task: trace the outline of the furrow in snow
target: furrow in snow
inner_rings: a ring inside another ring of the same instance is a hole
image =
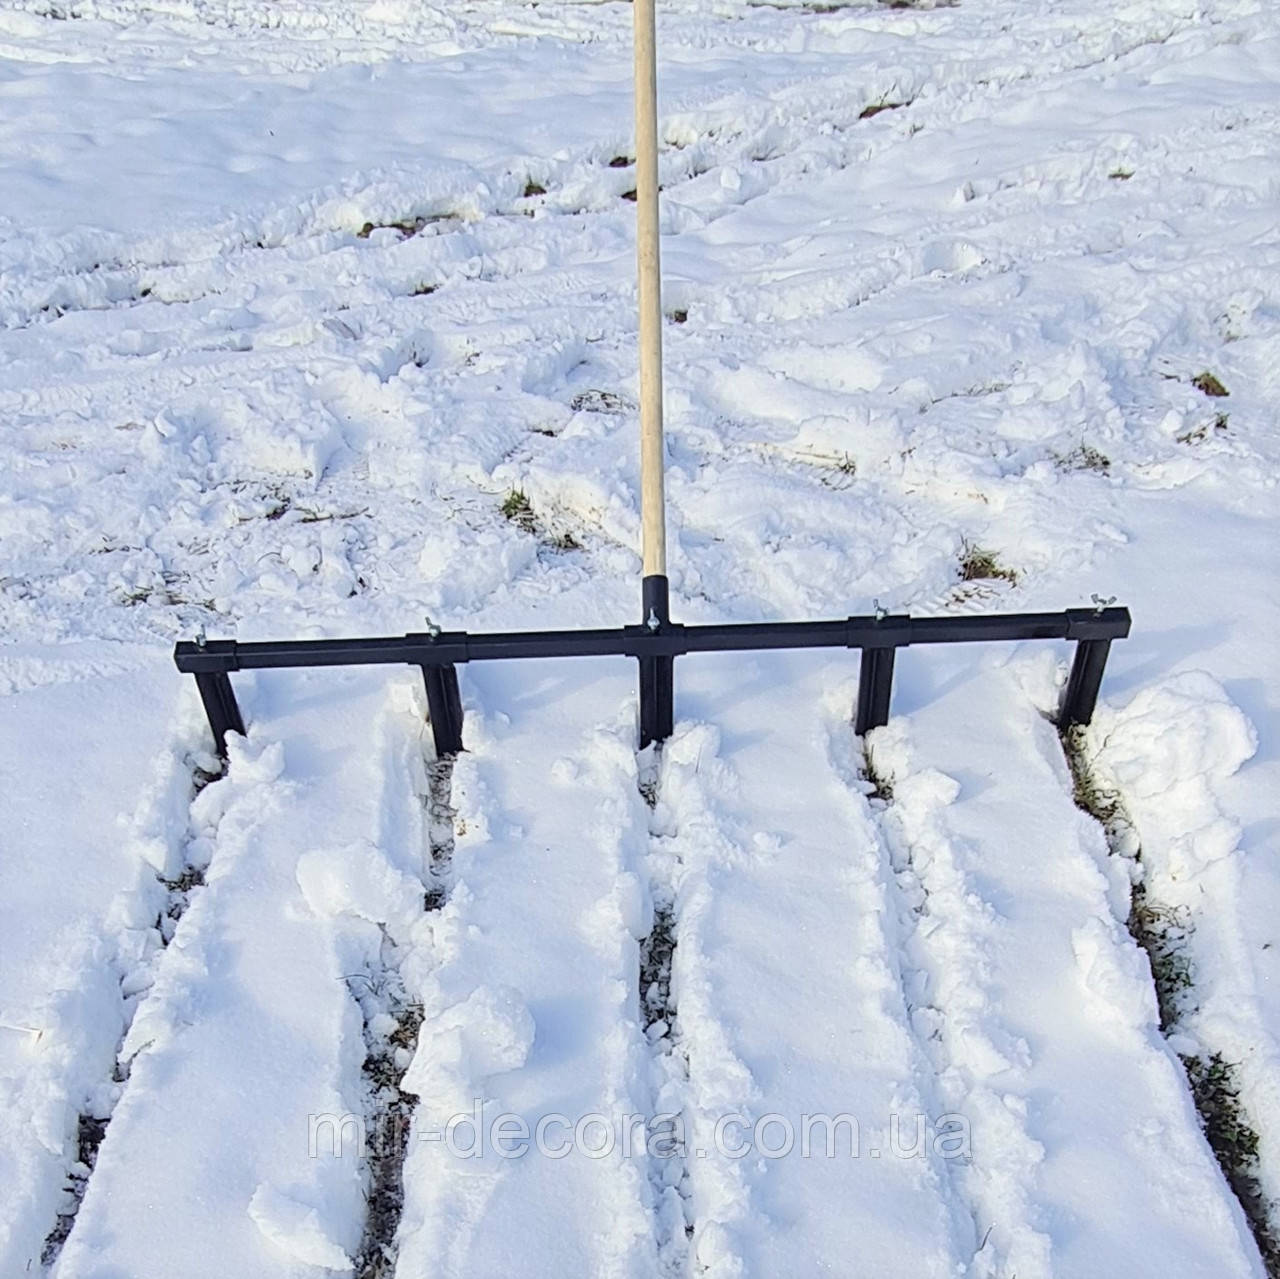
[[[673,981],[680,931],[678,915],[679,860],[664,845],[661,826],[651,822],[654,836],[645,867],[653,914],[647,935],[640,942],[638,996],[641,1024],[652,1058],[652,1080],[645,1148],[652,1194],[658,1264],[663,1274],[678,1275],[687,1272],[689,1241],[697,1234],[690,1195],[688,1111],[689,1085],[689,1056]],[[658,806],[662,775],[662,744],[657,744],[640,755],[638,776],[641,794],[651,809]]]
[[[888,892],[901,926],[900,959],[912,1027],[937,1077],[941,1107],[957,1118],[962,1157],[948,1165],[973,1217],[977,1247],[971,1269],[975,1276],[1051,1274],[1051,1239],[1040,1227],[1033,1189],[1043,1149],[1027,1130],[1025,1101],[1003,1090],[1000,1080],[1010,1070],[1009,1033],[989,1004],[991,973],[988,951],[995,920],[990,907],[974,889],[938,815],[954,796],[954,782],[940,773],[919,772],[899,777],[878,763],[883,755],[894,756],[892,743],[865,752],[865,777],[874,788],[872,801],[883,838],[883,853],[892,886]],[[844,772],[852,783],[860,778],[853,759],[844,760]],[[974,1152],[975,1141],[982,1151],[999,1152],[985,1160]],[[878,745],[890,736],[887,728],[874,734]]]
[[[942,1083],[972,1127],[972,1162],[964,1173],[986,1234],[988,1274],[1013,1266],[1020,1276],[1088,1277],[1101,1271],[1258,1276],[1262,1267],[1248,1229],[1200,1134],[1178,1062],[1159,1034],[1156,1001],[1145,961],[1124,927],[1128,884],[1097,830],[1072,805],[1054,727],[1031,699],[1046,703],[1052,693],[1053,656],[1041,649],[1034,657],[990,659],[933,651],[901,663],[896,702],[903,715],[869,739],[876,772],[893,790],[887,821],[926,895],[914,943],[927,960],[929,981],[921,997],[921,1022],[934,1025],[943,1057]],[[1010,1151],[1022,1152],[1013,1178]]]
[[[453,760],[434,758],[422,694],[416,688],[401,710],[389,711],[384,721],[382,747],[387,764],[378,845],[393,852],[398,863],[422,881],[422,914],[378,922],[382,935],[376,955],[367,951],[363,967],[344,978],[363,1015],[365,1048],[363,1071],[368,1091],[364,1127],[364,1159],[366,1166],[366,1207],[361,1242],[353,1260],[356,1279],[389,1279],[395,1272],[405,1195],[404,1164],[417,1097],[401,1085],[415,1052],[423,1017],[422,1003],[412,995],[406,977],[429,964],[434,937],[429,912],[437,912],[448,902],[454,833],[451,791]]]

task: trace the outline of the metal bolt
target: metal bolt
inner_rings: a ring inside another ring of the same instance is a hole
[[[655,611],[652,607],[650,613],[646,621],[647,628],[652,632],[656,632],[660,629],[661,623]]]
[[[195,641],[198,648],[205,648],[207,639],[205,626],[201,625],[198,632]]]
[[[883,607],[878,599],[873,599],[874,617],[877,622],[882,621],[888,614],[887,609]]]
[[[437,624],[433,622],[429,615],[425,618],[426,628],[426,634],[433,640],[437,638],[441,633],[441,627]]]
[[[1095,606],[1095,611],[1100,614],[1106,608],[1116,603],[1117,596],[1112,596],[1104,599],[1095,593],[1091,595],[1091,599]]]

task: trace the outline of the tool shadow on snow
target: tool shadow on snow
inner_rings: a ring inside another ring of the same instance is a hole
[[[1109,698],[1124,700],[1172,675],[1176,671],[1207,655],[1222,644],[1224,636],[1222,624],[1189,624],[1159,629],[1138,626],[1116,653],[1107,670],[1107,687]],[[1264,713],[1269,704],[1265,702],[1259,706],[1246,708]]]
[[[481,698],[488,713],[518,716],[523,723],[527,718],[536,731],[538,714],[547,714],[549,729],[568,699],[603,691],[605,697],[600,704],[602,721],[608,718],[610,700],[616,700],[616,681],[619,673],[634,670],[634,658],[601,657],[597,658],[554,658],[505,661],[489,661],[463,665],[460,673],[460,685],[465,705],[469,687]]]
[[[891,709],[893,715],[909,716],[934,705],[976,681],[988,678],[991,666],[1007,658],[1009,646],[1005,644],[986,644],[937,645],[929,648],[909,647],[899,650],[894,667]],[[1068,646],[1062,645],[1065,654]]]
[[[713,725],[720,735],[721,755],[729,756],[772,740],[785,751],[787,736],[794,731],[792,721],[766,717],[755,722],[725,710],[746,702],[778,696],[787,697],[787,690],[817,674],[846,664],[849,678],[858,673],[858,652],[852,649],[841,659],[822,652],[750,652],[723,654],[694,654],[678,659],[675,665],[676,721],[695,721]],[[815,732],[822,716],[820,706],[807,706],[797,697],[790,705],[789,716],[800,712],[802,732],[804,713],[810,714]]]

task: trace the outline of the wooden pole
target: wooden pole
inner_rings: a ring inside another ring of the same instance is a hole
[[[664,480],[661,280],[659,223],[655,0],[633,0],[634,19],[637,240],[639,315],[639,345],[643,575],[647,578],[666,576],[666,542]]]

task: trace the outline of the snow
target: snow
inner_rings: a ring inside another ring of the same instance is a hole
[[[69,1125],[93,1095],[110,1086],[114,1057],[135,992],[121,984],[149,948],[137,926],[161,896],[144,824],[170,808],[166,775],[176,739],[185,736],[176,708],[182,692],[164,680],[165,665],[138,646],[76,644],[48,656],[36,649],[13,645],[2,658],[6,693],[0,700],[0,779],[5,797],[5,831],[0,850],[0,1150],[0,1256],[10,1259],[37,1254],[61,1207]],[[119,751],[120,725],[131,725],[142,759]],[[67,724],[48,750],[48,725]]]
[[[249,1204],[249,1216],[267,1239],[279,1249],[304,1265],[348,1273],[352,1261],[341,1246],[328,1236],[316,1208],[293,1199],[265,1184],[258,1188]]]
[[[896,1155],[890,1124],[899,1119],[912,1147],[918,1115],[935,1125],[943,1114],[923,1093],[929,1075],[912,1034],[886,921],[882,863],[864,804],[829,762],[823,691],[842,681],[838,667],[801,660],[701,659],[688,675],[690,714],[700,721],[714,705],[719,723],[677,735],[664,759],[657,818],[672,857],[677,920],[674,988],[689,1077],[692,1145],[713,1153],[690,1160],[694,1263],[712,1274],[771,1273],[799,1251],[829,1271],[858,1254],[872,1271],[887,1272],[905,1255],[918,1275],[948,1275],[974,1250],[973,1225],[951,1199],[946,1167],[937,1158]],[[716,1120],[728,1111],[753,1126],[772,1113],[801,1134],[805,1115],[854,1115],[859,1123],[860,1157],[843,1156],[838,1133],[830,1156],[771,1159],[761,1155],[783,1143],[787,1129],[752,1131],[758,1151],[741,1156],[729,1193],[731,1149],[712,1142]],[[762,726],[778,720],[797,697],[819,710],[780,753]],[[704,1254],[703,1222],[720,1226],[716,1260]],[[847,737],[847,704],[832,717],[839,737]],[[778,945],[780,925],[791,943]],[[789,1030],[777,1034],[780,1012]]]
[[[260,702],[260,731],[234,752],[226,780],[204,788],[191,808],[197,835],[213,844],[205,884],[196,889],[156,970],[154,984],[129,1025],[119,1053],[130,1071],[57,1272],[66,1276],[143,1272],[153,1267],[211,1274],[250,1268],[263,1275],[296,1273],[298,1261],[332,1267],[337,1250],[352,1256],[361,1236],[361,1185],[353,1162],[308,1157],[309,1115],[362,1113],[360,1013],[343,979],[367,952],[378,953],[379,928],[362,920],[353,930],[308,908],[297,885],[299,849],[378,833],[377,752],[366,749],[367,771],[358,770],[326,741],[328,732],[352,731],[354,742],[378,743],[382,681],[330,675],[321,708],[304,706],[317,678],[304,673]],[[135,1226],[119,1231],[121,1215]]]
[[[685,622],[1076,607],[1114,596],[1134,612],[1079,753],[1122,812],[1108,833],[1079,809],[1051,715],[1071,654],[1055,643],[902,651],[890,723],[859,742],[850,729],[856,654],[686,657],[676,664],[678,731],[661,752],[635,752],[635,667],[618,659],[462,667],[466,751],[449,770],[433,759],[417,672],[328,670],[235,675],[249,730],[218,779],[197,697],[169,661],[171,643],[199,632],[244,639],[620,624],[634,618],[639,574],[629,4],[404,4],[388,0],[5,0],[0,7],[0,1212],[0,1276],[289,1275],[393,1273],[773,1276],[789,1270],[943,1277],[1266,1274],[1238,1195],[1202,1133],[1181,1056],[1228,1062],[1242,1120],[1257,1137],[1255,1212],[1280,1236],[1280,917],[1275,404],[1280,388],[1276,22],[1257,0],[816,5],[660,4],[669,525],[673,612]],[[513,1156],[490,1137],[556,1117],[678,1116],[680,1148]],[[1181,989],[1171,1025],[1129,923],[1135,894],[1173,920]],[[769,1155],[785,1124],[846,1113],[859,1120],[859,1158]],[[316,1121],[394,1124],[404,1148],[312,1154]],[[921,1155],[872,1158],[919,1115],[935,1125]],[[965,580],[961,558],[989,551],[1001,575]],[[745,1155],[716,1140],[726,1117],[752,1141]]]
[[[995,682],[971,658],[962,669],[950,654],[940,664],[953,666],[949,687],[911,717],[909,736],[900,723],[871,734],[872,759],[892,777],[893,797],[885,817],[918,921],[906,952],[919,955],[921,1012],[938,1046],[935,1059],[952,1109],[972,1116],[974,1156],[966,1177],[989,1246],[993,1274],[1087,1273],[1106,1263],[1134,1273],[1147,1266],[1179,1273],[1257,1274],[1257,1263],[1240,1214],[1200,1139],[1178,1064],[1160,1036],[1146,960],[1115,915],[1103,867],[1107,850],[1098,828],[1075,811],[1056,734],[1018,684],[1035,684],[1033,671]],[[1014,755],[1019,759],[1017,789],[996,781]],[[1072,1220],[1071,1234],[1051,1234],[1051,1222]],[[965,724],[966,734],[944,732],[947,722]],[[988,1168],[983,1151],[1001,1155]]]
[[[562,662],[532,678],[510,664],[475,680],[478,702],[467,705],[470,750],[455,767],[456,841],[452,856],[452,888],[429,954],[410,964],[425,1013],[422,1034],[402,1086],[419,1097],[406,1165],[400,1265],[409,1273],[435,1266],[458,1276],[520,1271],[552,1273],[580,1264],[591,1272],[621,1276],[654,1272],[644,1169],[615,1151],[599,1159],[575,1144],[560,1154],[504,1158],[500,1143],[484,1139],[502,1116],[524,1121],[526,1137],[551,1116],[564,1116],[547,1129],[548,1148],[558,1148],[581,1116],[646,1113],[638,1075],[645,1061],[635,1011],[637,948],[623,911],[645,829],[629,725],[599,719],[600,698],[616,709],[628,698],[629,674],[615,661],[584,682]],[[477,1117],[445,1142],[454,1116]]]
[[[1192,1046],[1236,1063],[1247,1110],[1268,1115],[1280,1093],[1280,1049],[1274,1024],[1266,1014],[1266,991],[1254,969],[1243,899],[1252,875],[1240,864],[1241,823],[1216,799],[1221,785],[1254,756],[1259,744],[1255,729],[1215,678],[1203,671],[1187,671],[1141,691],[1098,726],[1111,729],[1099,752],[1099,764],[1123,791],[1142,842],[1141,855],[1150,889],[1164,907],[1181,912],[1192,925],[1186,947],[1196,974],[1197,1006],[1178,1019],[1178,1033]],[[1264,1153],[1261,1164],[1267,1190],[1273,1194],[1274,1135],[1264,1127],[1258,1133]]]

